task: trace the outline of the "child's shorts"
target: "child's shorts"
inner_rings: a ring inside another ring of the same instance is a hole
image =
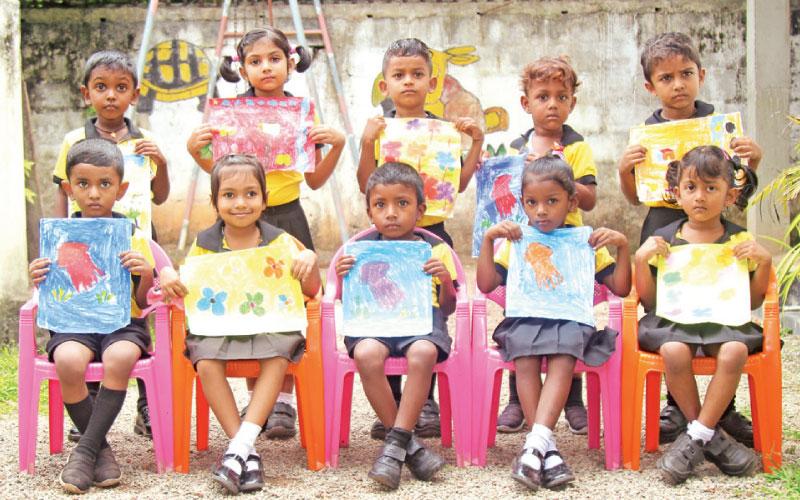
[[[434,344],[437,349],[437,363],[440,363],[447,359],[450,353],[452,340],[447,333],[446,321],[438,309],[434,309],[433,322],[434,327],[432,333],[425,335],[394,337],[344,337],[344,343],[350,358],[353,358],[355,347],[361,340],[368,339],[372,339],[381,343],[387,347],[389,351],[389,357],[405,357],[407,349],[415,342],[419,340],[426,340]]]
[[[49,361],[54,362],[53,354],[58,346],[69,341],[75,341],[89,348],[94,354],[94,362],[102,362],[102,354],[112,344],[119,341],[130,341],[139,347],[143,358],[149,356],[148,351],[151,341],[147,326],[146,320],[134,318],[131,323],[120,329],[108,334],[82,333],[68,333],[50,332],[51,336],[46,346]]]

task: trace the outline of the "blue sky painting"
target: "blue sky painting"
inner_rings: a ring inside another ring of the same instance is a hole
[[[594,251],[587,241],[593,229],[587,226],[557,229],[545,234],[532,226],[522,226],[524,236],[513,244],[509,266],[506,317],[530,317],[571,320],[594,326],[593,305],[595,261]]]
[[[39,327],[62,333],[110,333],[130,323],[131,303],[131,283],[130,274],[121,264],[119,254],[131,248],[132,222],[128,219],[96,218],[80,219],[41,219],[40,224],[40,256],[52,260],[46,280],[40,284],[37,323]]]
[[[423,266],[431,257],[431,245],[422,241],[362,241],[349,244],[345,247],[345,254],[355,256],[356,262],[343,281],[342,300],[343,304],[344,336],[392,337],[430,334],[432,330],[432,277],[422,271]]]

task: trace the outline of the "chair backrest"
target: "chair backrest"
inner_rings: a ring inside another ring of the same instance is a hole
[[[355,242],[377,231],[374,226],[360,232],[352,237],[343,245],[339,248],[332,258],[327,273],[325,297],[334,301],[341,298],[341,279],[336,272],[336,263],[343,253],[345,246],[349,243]],[[466,277],[461,263],[456,252],[449,246],[456,270],[457,278],[459,286],[457,293],[459,298],[466,298]],[[432,233],[422,228],[417,227],[414,231],[430,236],[437,237]]]
[[[171,260],[165,251],[155,241],[151,240],[149,241],[151,252],[155,261],[155,269],[158,274],[161,270],[166,267],[172,267],[172,264]]]

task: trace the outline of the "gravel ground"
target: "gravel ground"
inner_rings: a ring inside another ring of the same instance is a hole
[[[654,465],[660,453],[643,453],[641,471],[604,471],[603,466],[603,450],[587,450],[585,436],[572,436],[562,418],[555,432],[560,450],[578,478],[573,485],[562,491],[541,490],[538,495],[551,498],[625,497],[670,498],[706,497],[710,498],[755,497],[781,494],[762,474],[749,478],[731,478],[723,475],[711,464],[702,464],[697,477],[678,487],[670,487],[662,483]],[[260,438],[256,445],[265,460],[266,488],[257,495],[288,498],[351,497],[381,497],[387,494],[368,479],[366,474],[380,445],[369,438],[369,430],[374,417],[360,387],[355,387],[350,448],[341,450],[339,469],[313,472],[304,469],[305,455],[297,439],[276,442]],[[221,496],[223,491],[211,481],[207,472],[225,448],[226,438],[212,416],[210,451],[191,453],[191,474],[156,474],[151,441],[132,433],[135,410],[136,391],[134,387],[129,394],[122,412],[109,435],[109,440],[123,469],[123,481],[119,487],[107,490],[93,489],[89,496],[100,498],[204,498]],[[499,435],[496,448],[489,450],[487,467],[456,468],[453,449],[442,449],[438,440],[427,440],[428,444],[447,459],[449,465],[430,483],[415,481],[406,470],[398,494],[403,497],[484,498],[529,496],[528,492],[509,478],[509,465],[524,440],[524,434]],[[18,473],[16,414],[0,416],[0,498],[50,498],[63,496],[57,478],[66,459],[66,454],[50,456],[47,451],[47,415],[40,414],[36,475]],[[800,387],[800,335],[787,336],[783,352],[784,464],[797,463],[800,453],[800,417],[797,412]],[[739,409],[749,409],[747,385],[744,380],[737,394]],[[235,381],[233,385],[241,406],[246,398],[243,381]],[[490,326],[500,320],[500,311],[492,309]],[[64,451],[69,452],[74,445],[66,442]]]

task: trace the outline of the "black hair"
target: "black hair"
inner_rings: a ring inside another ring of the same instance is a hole
[[[124,179],[124,159],[121,151],[115,143],[104,138],[90,138],[79,141],[72,145],[67,154],[66,163],[66,179],[68,182],[72,170],[75,165],[82,164],[87,164],[99,167],[113,167],[119,176],[120,182]]]
[[[271,26],[255,29],[246,33],[237,44],[236,49],[239,63],[244,64],[249,48],[256,42],[262,38],[266,37],[277,47],[283,52],[288,62],[292,53],[296,53],[299,59],[295,66],[295,70],[300,73],[304,72],[310,67],[313,56],[303,47],[299,45],[293,49],[286,35],[280,30]],[[220,76],[227,81],[232,82],[238,82],[241,78],[240,73],[233,68],[233,56],[224,56],[219,69]]]
[[[696,176],[703,180],[709,180],[722,177],[728,185],[739,190],[739,195],[734,203],[738,208],[743,209],[747,207],[749,198],[753,195],[758,185],[757,175],[746,166],[741,165],[738,156],[730,157],[727,152],[716,146],[698,146],[688,152],[679,160],[670,162],[666,175],[667,184],[669,188],[664,196],[665,201],[672,203],[676,202],[675,192],[677,191],[682,173],[693,168]]]
[[[523,191],[527,184],[532,183],[535,176],[538,182],[545,181],[553,181],[561,185],[571,198],[577,191],[575,184],[573,171],[569,164],[560,156],[553,154],[548,154],[537,159],[525,165],[522,175],[522,179],[521,186]]]
[[[398,39],[391,43],[384,55],[382,66],[382,70],[384,77],[392,57],[412,57],[417,56],[423,58],[427,66],[430,74],[432,71],[432,58],[430,48],[423,42],[416,38]]]
[[[422,179],[417,171],[408,164],[399,162],[386,162],[374,171],[368,178],[365,189],[366,200],[368,207],[370,202],[370,194],[374,187],[378,185],[400,184],[409,187],[413,188],[416,194],[418,204],[423,204],[425,201]]]
[[[213,166],[210,177],[211,193],[211,201],[214,208],[217,209],[217,200],[221,183],[222,171],[228,169],[235,169],[239,172],[251,173],[256,179],[259,185],[264,202],[266,203],[267,197],[267,192],[265,176],[263,165],[255,156],[249,155],[225,155],[217,160]]]
[[[676,32],[666,32],[657,35],[649,39],[646,43],[642,52],[640,61],[645,79],[652,84],[651,76],[656,64],[672,56],[681,56],[693,62],[697,65],[698,70],[702,68],[699,54],[690,37],[684,33]]]
[[[88,86],[93,70],[99,67],[105,67],[111,69],[127,72],[133,80],[134,88],[138,88],[138,78],[136,69],[132,61],[128,55],[122,52],[115,50],[103,50],[92,54],[88,59],[84,66],[83,85]]]

